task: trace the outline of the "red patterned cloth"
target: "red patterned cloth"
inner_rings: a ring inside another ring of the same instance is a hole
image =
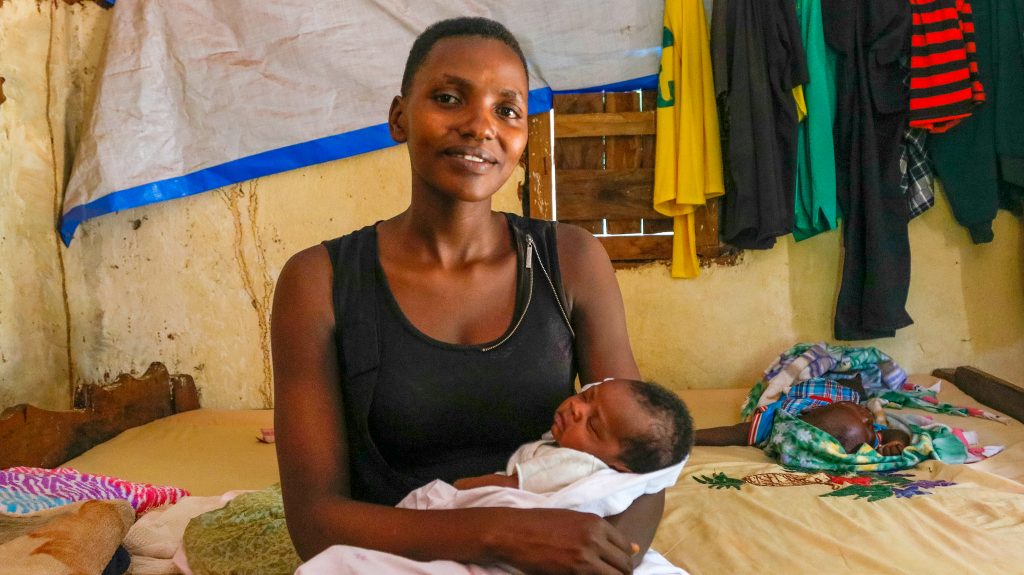
[[[168,486],[156,486],[145,483],[135,483],[108,476],[85,473],[69,468],[50,469],[26,467],[14,467],[0,471],[0,510],[12,514],[21,514],[64,505],[76,501],[122,499],[128,501],[139,516],[153,508],[173,503],[190,493],[185,490]]]
[[[912,15],[912,32],[910,74],[910,126],[924,129],[933,133],[945,132],[971,114],[975,105],[985,100],[984,88],[979,80],[971,6],[967,0],[910,0]]]

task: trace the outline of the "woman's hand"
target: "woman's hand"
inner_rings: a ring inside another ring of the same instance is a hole
[[[554,509],[491,509],[502,516],[493,524],[498,527],[498,532],[484,536],[494,545],[494,552],[499,561],[531,574],[632,574],[634,562],[633,555],[639,552],[639,546],[626,538],[619,530],[597,515]]]

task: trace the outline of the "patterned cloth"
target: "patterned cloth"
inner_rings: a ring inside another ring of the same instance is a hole
[[[71,468],[48,469],[25,467],[14,467],[0,471],[0,510],[9,514],[27,514],[68,504],[76,501],[121,499],[129,502],[138,516],[152,508],[176,502],[179,498],[189,495],[188,491],[168,486],[156,486],[144,483],[134,483],[113,477],[83,473]]]
[[[748,445],[763,446],[770,436],[774,425],[775,417],[778,411],[784,411],[794,417],[798,417],[805,411],[837,402],[844,401],[860,402],[861,398],[859,393],[835,381],[822,378],[816,378],[792,386],[788,394],[784,395],[782,399],[768,405],[758,407],[751,418],[751,426],[748,438]]]
[[[870,446],[863,445],[854,453],[846,453],[841,444],[828,433],[785,412],[780,411],[765,449],[767,455],[777,458],[782,465],[805,470],[819,470],[841,472],[889,471],[912,468],[925,459],[936,458],[948,463],[964,463],[967,459],[967,448],[948,429],[937,427],[928,429],[912,426],[913,442],[905,448],[900,455],[888,456],[882,455]]]
[[[847,401],[857,403],[861,400],[860,394],[853,390],[832,380],[821,378],[816,378],[793,386],[785,399],[781,400],[780,409],[794,416],[798,416],[805,411],[837,402]]]
[[[195,574],[224,573],[282,575],[293,573],[302,562],[294,548],[287,529],[280,485],[276,484],[264,489],[239,495],[222,508],[203,513],[190,521],[184,531],[182,543],[189,568]]]
[[[904,389],[904,390],[884,392],[878,396],[886,407],[898,409],[905,407],[911,407],[935,413],[949,414],[967,417],[975,417],[997,421],[1002,421],[1002,417],[979,408],[960,406],[939,402],[937,398],[937,391],[925,389]]]
[[[746,419],[752,416],[756,408],[768,405],[783,398],[793,385],[816,378],[836,380],[852,379],[858,376],[865,391],[869,396],[888,390],[900,389],[907,379],[907,373],[887,355],[872,347],[860,347],[834,346],[823,343],[802,343],[794,346],[781,355],[765,372],[763,378],[753,386],[741,411],[742,418]]]
[[[976,432],[949,426],[936,421],[928,415],[909,413],[897,413],[887,410],[885,414],[887,422],[894,428],[902,430],[912,436],[916,428],[929,429],[939,427],[951,432],[940,437],[942,438],[932,438],[937,450],[941,453],[945,447],[944,442],[951,442],[954,438],[967,448],[967,458],[965,463],[974,463],[988,458],[1001,452],[1005,449],[1005,445],[982,445],[978,443],[978,436]]]
[[[908,128],[905,133],[903,147],[900,160],[901,177],[901,191],[908,200],[911,219],[920,215],[929,209],[934,205],[933,175],[925,147],[927,132],[923,130],[914,128]]]
[[[972,11],[970,3],[966,0],[911,0],[910,7],[913,16],[912,25],[910,72],[910,126],[922,128],[934,133],[945,132],[971,114],[975,105],[985,100],[984,90],[979,80]]]

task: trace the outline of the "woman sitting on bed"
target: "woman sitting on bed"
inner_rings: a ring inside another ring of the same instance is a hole
[[[651,542],[664,504],[664,493],[640,497],[623,514],[605,519],[572,511],[500,508],[424,511],[392,508],[409,491],[438,478],[448,481],[498,470],[513,451],[550,427],[551,412],[574,391],[574,380],[594,381],[609,377],[640,379],[626,333],[624,310],[613,270],[600,242],[581,229],[491,211],[491,197],[506,182],[523,153],[527,137],[527,77],[525,60],[515,39],[502,25],[483,19],[456,19],[435,24],[417,39],[408,57],[400,94],[392,102],[388,125],[395,141],[407,143],[413,171],[409,208],[392,218],[294,255],[283,269],[276,290],[272,322],[278,455],[288,527],[300,556],[308,558],[334,543],[380,550],[420,560],[448,559],[468,563],[505,563],[530,573],[629,572]],[[631,557],[634,542],[642,551]]]

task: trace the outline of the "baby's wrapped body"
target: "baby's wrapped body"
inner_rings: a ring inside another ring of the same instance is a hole
[[[681,462],[668,468],[645,474],[623,473],[606,467],[552,493],[535,493],[516,488],[491,486],[462,490],[439,480],[411,492],[397,507],[412,509],[451,509],[477,507],[559,508],[610,516],[624,511],[634,499],[646,493],[655,493],[675,484],[685,462]],[[333,546],[307,562],[297,571],[297,575],[332,575],[373,573],[384,575],[495,575],[517,572],[507,567],[470,565],[449,561],[420,562],[381,552],[347,546]],[[678,575],[686,573],[670,563],[654,550],[648,550],[634,572],[641,575]]]
[[[579,393],[565,400],[553,413],[551,430],[538,441],[523,444],[509,459],[504,472],[462,479],[453,486],[439,479],[411,492],[398,504],[399,508],[433,510],[495,507],[567,509],[607,517],[622,513],[640,496],[657,493],[675,484],[692,446],[692,419],[684,403],[673,392],[650,382],[612,378],[585,386]],[[418,562],[386,553],[345,546],[335,546],[320,554],[299,570],[300,575],[370,572],[396,575],[505,573],[516,572],[507,566],[484,567],[448,561]],[[649,549],[634,572],[649,575],[685,573]]]
[[[971,462],[967,444],[948,426],[933,423],[928,418],[888,414],[881,408],[885,405],[916,407],[932,411],[987,417],[984,413],[937,403],[934,390],[907,389],[905,372],[890,358],[874,348],[848,348],[837,346],[799,344],[785,353],[765,372],[765,376],[751,390],[740,415],[749,420],[735,426],[697,431],[697,445],[756,445],[788,467],[839,472],[896,470],[911,468],[924,459],[935,458],[950,463]]]
[[[838,441],[848,454],[858,450],[862,444],[867,444],[884,455],[899,455],[909,442],[911,437],[903,430],[890,430],[876,399],[874,411],[862,400],[864,393],[858,379],[838,380],[819,377],[793,385],[781,398],[771,403],[757,407],[751,416],[748,444],[765,448],[773,431],[776,416],[780,411],[802,420],[826,432]]]

